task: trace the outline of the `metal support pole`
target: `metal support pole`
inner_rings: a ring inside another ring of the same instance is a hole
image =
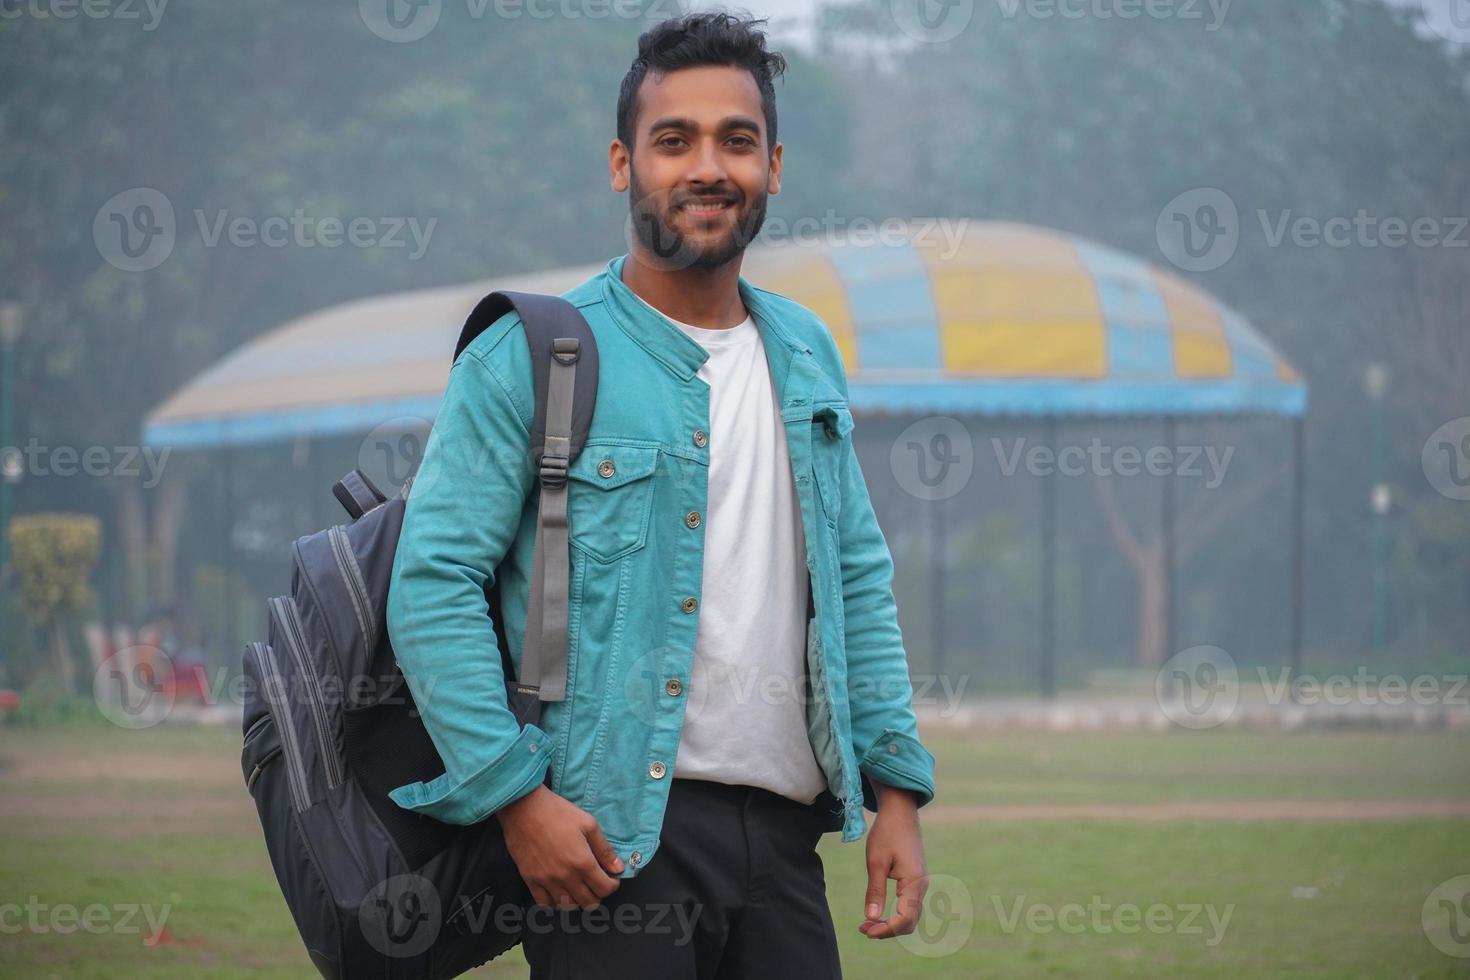
[[[1053,699],[1056,695],[1056,630],[1055,626],[1056,534],[1056,503],[1058,476],[1056,471],[1042,478],[1041,511],[1042,532],[1041,539],[1041,654],[1039,662],[1039,687],[1042,698]],[[1057,425],[1054,418],[1048,418],[1044,425],[1044,443],[1055,452]]]
[[[1291,512],[1292,566],[1290,625],[1290,639],[1291,675],[1294,682],[1302,667],[1304,606],[1304,418],[1299,417],[1294,421],[1293,436],[1293,479]]]
[[[939,499],[928,500],[930,541],[929,594],[929,613],[933,642],[933,660],[935,672],[943,674],[946,662],[945,597],[946,572],[945,549],[946,537],[944,523],[943,501]]]
[[[1164,655],[1166,660],[1178,653],[1176,627],[1175,589],[1177,569],[1177,550],[1176,519],[1177,507],[1176,494],[1177,480],[1172,472],[1167,475],[1162,497],[1163,575],[1164,601],[1163,605],[1165,650]],[[1175,419],[1170,417],[1164,420],[1164,446],[1176,447]]]

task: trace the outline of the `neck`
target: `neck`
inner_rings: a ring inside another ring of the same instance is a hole
[[[748,317],[738,287],[743,253],[715,269],[691,268],[672,270],[661,269],[641,256],[642,246],[638,242],[622,265],[621,279],[629,289],[655,309],[680,322],[707,329],[722,329],[739,325]]]

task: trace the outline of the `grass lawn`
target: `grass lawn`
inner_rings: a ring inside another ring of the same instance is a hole
[[[823,840],[828,890],[849,980],[933,977],[1470,977],[1470,958],[1453,958],[1431,944],[1420,924],[1426,898],[1437,884],[1470,872],[1470,819],[1323,820],[940,820],[942,805],[1284,800],[1446,800],[1470,797],[1470,738],[1445,734],[1252,734],[1211,732],[1162,735],[987,735],[973,743],[949,735],[928,740],[941,764],[940,791],[924,836],[933,883],[922,942],[869,941],[858,933],[865,876],[862,844]],[[45,731],[0,728],[0,977],[312,977],[273,876],[238,767],[235,732],[191,729],[122,730],[98,727]],[[83,911],[95,903],[94,931],[14,928],[28,902]],[[517,950],[474,976],[524,977],[525,965]],[[155,931],[142,913],[165,917],[162,942],[146,942]],[[142,910],[124,925],[129,904]]]

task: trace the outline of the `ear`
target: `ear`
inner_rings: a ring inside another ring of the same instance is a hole
[[[610,185],[615,192],[621,193],[629,189],[631,160],[626,146],[618,139],[614,139],[611,143],[609,153],[609,163]]]
[[[778,142],[772,151],[770,165],[770,170],[767,187],[767,193],[773,196],[779,194],[782,165],[782,158],[783,144]]]

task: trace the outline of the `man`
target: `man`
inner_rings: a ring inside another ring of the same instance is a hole
[[[877,813],[866,844],[869,880],[860,932],[877,940],[913,931],[927,882],[917,811],[934,796],[933,758],[919,741],[891,584],[893,567],[853,450],[844,369],[831,333],[811,311],[741,279],[741,259],[781,182],[773,80],[785,67],[752,22],[706,12],[662,23],[640,37],[638,56],[623,83],[609,159],[612,189],[630,192],[631,251],[567,294],[597,335],[601,377],[591,431],[568,476],[572,564],[566,701],[545,703],[540,725],[519,726],[509,711],[484,589],[498,579],[510,656],[519,663],[536,529],[535,471],[526,464],[534,401],[528,349],[514,313],[488,328],[455,363],[405,515],[390,592],[388,622],[392,643],[447,771],[440,778],[395,789],[398,804],[454,824],[498,818],[518,869],[545,915],[528,917],[523,944],[534,977],[841,977],[817,840],[831,829],[854,841],[865,832],[864,806]],[[885,917],[888,879],[896,880],[896,908]]]

